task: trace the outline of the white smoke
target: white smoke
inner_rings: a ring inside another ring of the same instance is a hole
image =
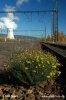
[[[4,23],[0,22],[0,29],[3,29],[4,27]]]
[[[17,25],[14,21],[7,17],[3,17],[2,16],[1,21],[3,21],[4,27],[14,29],[18,28],[17,27]]]
[[[16,5],[17,6],[19,6],[25,3],[28,3],[30,1],[28,0],[17,0]],[[35,0],[39,2],[42,0]]]
[[[17,24],[16,24],[15,20],[18,20],[18,17],[16,15],[15,17],[13,13],[6,13],[8,14],[4,17],[1,17],[0,20],[0,22],[1,20],[0,25],[2,25],[6,28],[10,28],[15,29],[17,28]],[[5,10],[6,11],[14,11],[15,9],[15,7],[11,7],[6,5]]]
[[[15,11],[15,7],[11,7],[6,5],[5,7],[5,11],[7,11],[8,12],[6,16],[5,17],[1,17],[0,20],[0,25],[1,29],[5,28],[9,29],[8,30],[7,38],[12,39],[14,39],[13,30],[17,28],[17,24],[16,24],[15,20],[18,20],[18,17],[16,15],[15,17],[13,13],[9,13],[8,11]]]
[[[16,5],[17,6],[19,6],[23,4],[28,2],[30,0],[17,0]]]

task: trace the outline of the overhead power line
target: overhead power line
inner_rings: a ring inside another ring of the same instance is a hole
[[[29,10],[25,11],[19,10],[15,10],[13,11],[0,11],[0,13],[37,13],[50,12],[56,12],[56,10],[39,10],[33,11],[35,10],[31,10],[27,11]]]

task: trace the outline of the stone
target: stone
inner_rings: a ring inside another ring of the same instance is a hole
[[[26,100],[35,100],[35,98],[34,94],[26,94]]]
[[[39,95],[42,96],[43,96],[43,94],[40,90],[39,92]]]
[[[1,88],[0,89],[0,96],[4,95],[3,94],[3,92]]]
[[[33,90],[32,89],[28,89],[27,93],[29,94],[33,93]]]
[[[36,95],[35,98],[35,100],[40,100],[40,96],[38,95]]]

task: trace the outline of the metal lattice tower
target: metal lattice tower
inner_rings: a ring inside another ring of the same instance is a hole
[[[53,13],[52,14],[52,28],[53,38],[53,42],[58,42],[58,0],[56,0],[56,6]]]
[[[58,41],[58,0],[56,0],[56,41]]]
[[[55,8],[56,12],[54,12],[54,34],[55,40],[54,38],[55,42],[58,42],[58,0],[56,0],[56,7]]]

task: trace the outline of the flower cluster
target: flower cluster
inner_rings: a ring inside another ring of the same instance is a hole
[[[58,77],[61,73],[59,70],[58,66],[60,66],[60,64],[56,58],[57,57],[55,57],[49,53],[44,52],[40,51],[23,51],[25,52],[18,53],[14,56],[13,56],[10,64],[11,68],[11,71],[10,71],[15,78],[17,77],[17,78],[21,83],[32,84],[38,84],[43,81],[47,80],[49,78],[54,78]]]

